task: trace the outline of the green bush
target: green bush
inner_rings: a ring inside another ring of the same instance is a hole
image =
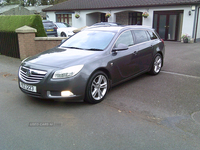
[[[21,27],[25,25],[29,26],[33,28],[37,29],[36,37],[45,37],[47,36],[42,23],[42,20],[40,15],[24,15],[20,16],[16,15],[12,15],[14,16],[0,16],[0,31],[4,31],[8,32],[15,31],[16,29]]]

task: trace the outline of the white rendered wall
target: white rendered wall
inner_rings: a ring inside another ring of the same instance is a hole
[[[48,12],[46,13],[47,17],[46,19],[51,21],[56,22],[56,16],[55,12]]]
[[[141,8],[123,9],[105,10],[87,10],[77,11],[73,14],[72,15],[72,26],[78,28],[86,26],[89,26],[97,22],[97,18],[98,18],[97,14],[100,13],[111,13],[111,17],[108,20],[108,22],[116,22],[116,13],[126,11],[146,12],[150,13],[148,18],[143,18],[143,25],[152,27],[153,25],[153,17],[154,11],[166,11],[183,10],[183,22],[181,35],[183,34],[187,34],[191,36],[193,35],[195,13],[195,11],[191,11],[191,9],[191,5],[186,5],[182,6],[177,6],[163,7],[159,7],[147,8],[149,7]],[[56,17],[55,12],[47,12],[48,17],[49,16],[48,20],[56,21]],[[76,19],[75,16],[76,12],[77,13],[80,15],[80,18]],[[190,10],[191,12],[191,15],[187,14]],[[198,37],[200,37],[200,30],[198,33]]]

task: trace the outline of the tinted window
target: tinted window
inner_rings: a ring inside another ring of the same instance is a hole
[[[115,45],[115,48],[118,47],[119,44],[125,44],[126,46],[130,46],[134,44],[133,39],[133,37],[131,31],[127,31],[123,33],[122,33],[118,39]]]
[[[56,26],[51,22],[47,22],[43,23],[44,27],[51,27]]]
[[[148,41],[148,38],[145,30],[134,30],[134,33],[136,38],[136,42],[137,44],[140,43]]]
[[[150,39],[153,40],[153,39],[157,39],[157,37],[152,31],[148,31],[149,35],[150,35]]]

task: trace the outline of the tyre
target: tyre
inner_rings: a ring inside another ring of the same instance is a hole
[[[66,37],[66,35],[63,31],[61,34],[61,37]]]
[[[151,69],[149,73],[153,75],[157,75],[161,70],[163,63],[162,57],[161,54],[157,53],[154,58],[154,59]]]
[[[87,84],[85,100],[86,102],[94,104],[101,102],[105,97],[107,93],[108,89],[108,84],[109,84],[107,75],[103,72],[102,71],[98,71],[94,73],[89,80],[88,84]]]

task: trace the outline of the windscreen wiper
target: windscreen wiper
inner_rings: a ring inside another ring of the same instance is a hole
[[[89,50],[98,51],[104,51],[102,49],[92,48],[88,49],[85,50]]]
[[[75,47],[69,47],[65,46],[67,47],[63,46],[64,48],[68,48],[77,49],[81,49],[83,48]]]

